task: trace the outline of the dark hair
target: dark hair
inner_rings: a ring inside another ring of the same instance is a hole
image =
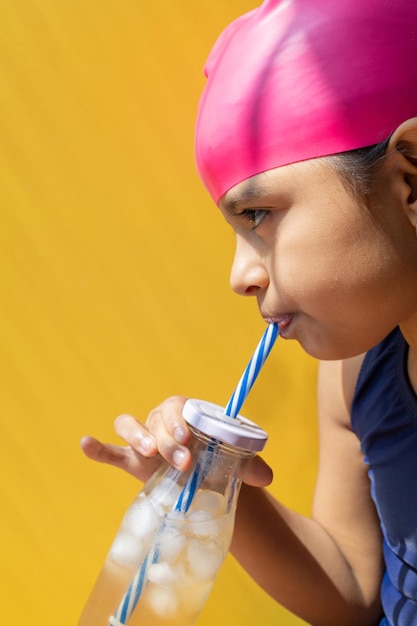
[[[366,198],[373,190],[378,175],[381,171],[383,162],[390,138],[378,144],[334,155],[330,158],[334,163],[338,173],[347,189],[356,196]]]

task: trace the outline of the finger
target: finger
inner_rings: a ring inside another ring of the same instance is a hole
[[[264,487],[268,485],[272,482],[273,478],[273,472],[269,465],[259,456],[255,456],[248,464],[246,470],[244,478],[244,482],[251,486],[260,487]]]
[[[154,456],[158,451],[157,443],[155,436],[150,433],[148,429],[131,415],[124,414],[117,417],[115,421],[115,430],[119,437],[125,440],[132,448],[146,457]]]
[[[154,473],[161,463],[161,459],[159,455],[147,459],[139,455],[129,446],[123,447],[110,444],[104,444],[92,437],[83,437],[80,443],[82,449],[85,455],[92,460],[114,466],[125,471],[143,482],[144,482]]]
[[[187,399],[179,395],[169,398],[150,413],[146,422],[147,429],[155,436],[159,453],[165,459],[172,465],[181,470],[188,468],[191,462],[191,455],[187,446],[190,441],[192,436],[187,424],[182,416],[182,409]]]
[[[166,400],[152,411],[150,413],[147,419],[146,424],[150,431],[161,427],[167,431],[174,441],[180,444],[184,445],[188,444],[191,438],[191,434],[187,424],[182,415],[182,410],[187,399],[183,396],[172,396]]]

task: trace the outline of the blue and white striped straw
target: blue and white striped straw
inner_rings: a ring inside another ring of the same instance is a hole
[[[235,418],[238,414],[272,348],[278,336],[279,332],[277,323],[270,323],[266,329],[255,351],[242,376],[225,409],[225,415]],[[195,495],[208,472],[213,461],[213,457],[216,443],[214,439],[212,444],[208,445],[203,462],[198,462],[193,472],[187,481],[175,505],[175,510],[186,513]]]
[[[204,452],[204,457],[201,455],[194,470],[190,475],[179,496],[174,506],[174,510],[184,513],[186,513],[189,509],[196,493],[207,475],[211,466],[217,449],[216,444],[216,440],[212,440],[212,444],[209,444]]]
[[[279,332],[277,323],[270,323],[264,333],[234,392],[231,397],[225,409],[225,414],[233,418],[237,416],[255,381],[278,336]]]
[[[277,323],[272,323],[268,326],[225,409],[225,415],[235,418],[238,414],[277,338],[279,333]],[[157,560],[157,550],[151,560],[149,552],[126,592],[114,616],[110,617],[109,626],[122,626],[127,624],[141,596],[143,588],[146,583],[145,578],[149,562]],[[203,462],[198,463],[185,484],[174,506],[174,510],[186,513],[190,506],[196,493],[208,472],[212,463],[214,453],[216,448],[214,440],[213,444],[209,444],[206,451],[206,455]]]
[[[110,626],[122,626],[127,624],[141,596],[144,585],[146,581],[145,578],[150,560],[150,551],[146,556],[142,564],[130,584],[114,616],[111,616],[109,622]]]

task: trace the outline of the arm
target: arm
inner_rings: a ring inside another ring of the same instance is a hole
[[[382,572],[381,540],[378,521],[370,495],[367,473],[357,439],[350,429],[349,409],[360,360],[352,359],[345,362],[328,362],[321,366],[319,381],[320,462],[312,519],[305,518],[287,509],[276,501],[264,490],[244,487],[241,494],[232,551],[251,576],[275,599],[314,626],[374,626],[381,617],[379,590]]]

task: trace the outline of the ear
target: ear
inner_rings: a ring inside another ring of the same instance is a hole
[[[410,119],[403,123],[395,130],[390,139],[386,153],[388,162],[390,162],[390,168],[394,166],[396,184],[403,200],[408,217],[414,228],[417,228],[417,117]]]

